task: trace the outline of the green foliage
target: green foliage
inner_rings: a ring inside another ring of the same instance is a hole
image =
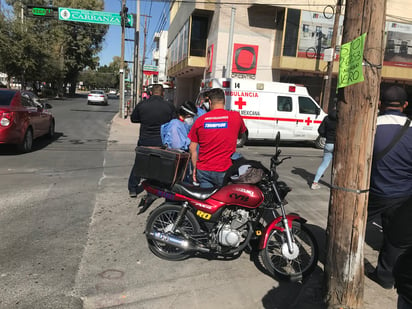
[[[107,65],[100,67],[96,70],[89,69],[85,70],[80,74],[79,81],[82,81],[84,86],[88,89],[119,89],[119,81],[120,57],[114,56],[112,61],[107,67]],[[128,69],[125,70],[128,71]]]
[[[79,73],[87,67],[93,69],[97,67],[99,61],[97,54],[101,51],[103,39],[108,29],[108,25],[99,25],[95,24],[67,22],[50,19],[34,18],[21,18],[21,3],[48,6],[49,0],[6,0],[6,3],[14,7],[14,16],[6,17],[0,13],[0,72],[4,72],[19,79],[24,84],[40,81],[50,83],[57,89],[63,89],[65,84],[71,84],[73,93]],[[57,7],[67,7],[92,10],[102,10],[104,6],[104,0],[54,0],[53,5]]]

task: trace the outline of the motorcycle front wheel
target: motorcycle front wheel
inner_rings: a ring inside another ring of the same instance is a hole
[[[293,251],[289,252],[285,233],[278,230],[274,230],[270,233],[266,247],[260,251],[260,255],[265,268],[271,275],[283,280],[293,280],[291,281],[301,280],[313,271],[318,261],[318,246],[315,238],[309,229],[305,226],[296,221],[293,222],[291,231],[293,243]]]
[[[174,204],[168,204],[166,203],[161,205],[152,212],[147,220],[146,229],[146,235],[152,231],[154,231],[166,234],[171,233],[172,227],[175,223],[182,206]],[[163,259],[175,261],[186,259],[191,255],[191,252],[185,250],[165,243],[163,242],[147,238],[149,249],[157,256]],[[200,227],[193,213],[189,211],[187,211],[184,217],[173,235],[174,236],[182,238],[186,238],[193,234],[199,233]]]

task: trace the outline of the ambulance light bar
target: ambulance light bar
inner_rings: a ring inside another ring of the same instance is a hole
[[[289,86],[289,92],[293,92],[293,94],[296,90],[296,87],[294,86]]]
[[[222,83],[222,87],[225,88],[230,88],[230,81],[223,81]]]

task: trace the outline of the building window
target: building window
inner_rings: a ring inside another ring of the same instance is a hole
[[[299,34],[300,25],[301,11],[293,9],[288,9],[287,14],[285,34],[284,45],[283,56],[289,56],[296,57],[297,50],[298,32]]]
[[[303,24],[302,29],[303,32],[305,33],[309,32],[309,25],[307,24]]]
[[[208,18],[203,16],[192,16],[192,24],[190,38],[190,55],[195,56],[206,57],[206,47],[208,31]]]

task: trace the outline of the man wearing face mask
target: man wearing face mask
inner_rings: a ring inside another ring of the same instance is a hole
[[[178,118],[174,119],[167,123],[161,126],[161,133],[162,143],[172,149],[179,149],[187,151],[191,140],[187,137],[191,127],[194,121],[194,118],[197,114],[197,109],[194,103],[190,101],[185,101],[180,107],[178,111]]]

